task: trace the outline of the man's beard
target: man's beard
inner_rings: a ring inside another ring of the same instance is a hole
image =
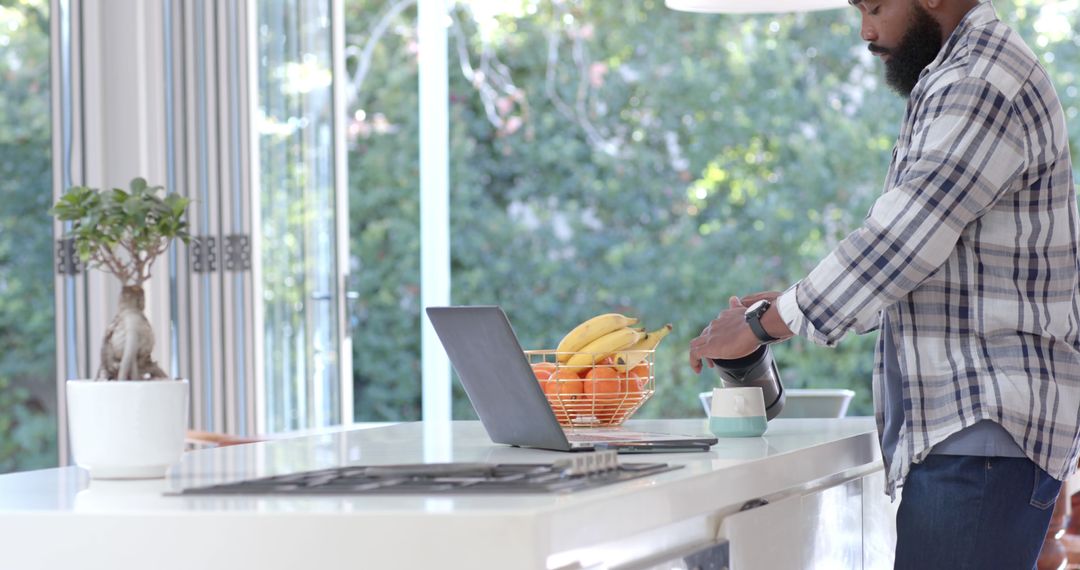
[[[894,90],[905,97],[909,97],[917,82],[921,73],[937,56],[943,44],[941,25],[931,17],[929,13],[916,3],[911,24],[897,47],[891,50],[885,50],[872,44],[868,48],[875,53],[887,53],[889,57],[885,63],[886,73],[886,83]]]

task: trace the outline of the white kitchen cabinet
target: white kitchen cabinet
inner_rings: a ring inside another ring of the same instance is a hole
[[[895,538],[895,511],[883,494],[884,480],[880,470],[866,475],[839,482],[824,482],[805,490],[797,489],[778,500],[731,515],[722,521],[719,537],[730,544],[730,570],[811,570],[862,569],[867,570],[892,569]]]

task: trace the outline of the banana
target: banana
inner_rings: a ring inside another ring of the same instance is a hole
[[[621,372],[627,372],[645,360],[649,351],[654,350],[659,343],[670,333],[673,327],[670,323],[659,329],[649,332],[641,338],[638,342],[626,349],[616,353],[614,357],[615,367]]]
[[[616,313],[608,313],[595,316],[581,323],[563,337],[556,349],[556,358],[559,363],[566,363],[574,353],[581,351],[588,344],[614,331],[636,324],[639,320]]]
[[[598,338],[586,345],[570,357],[562,368],[576,372],[589,367],[618,351],[623,350],[637,343],[643,336],[643,332],[627,327],[622,327]]]

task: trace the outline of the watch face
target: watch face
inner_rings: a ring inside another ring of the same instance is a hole
[[[757,313],[768,309],[769,303],[767,300],[763,299],[757,301],[747,308],[746,313]]]

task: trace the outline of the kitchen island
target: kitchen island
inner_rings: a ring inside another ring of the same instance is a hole
[[[549,463],[572,455],[492,444],[479,422],[407,423],[371,429],[353,429],[187,453],[165,479],[137,481],[90,481],[83,470],[73,467],[0,475],[0,568],[27,569],[79,568],[90,569],[139,568],[174,569],[249,568],[263,570],[309,568],[490,568],[494,569],[651,568],[687,567],[685,560],[721,560],[734,570],[793,568],[891,568],[894,507],[883,493],[884,479],[872,418],[776,419],[761,438],[723,439],[706,453],[620,455],[620,462],[668,463],[681,468],[608,486],[568,494],[396,496],[176,496],[178,489],[338,466],[452,462]],[[627,429],[693,434],[707,433],[706,419],[686,420],[632,420]]]

